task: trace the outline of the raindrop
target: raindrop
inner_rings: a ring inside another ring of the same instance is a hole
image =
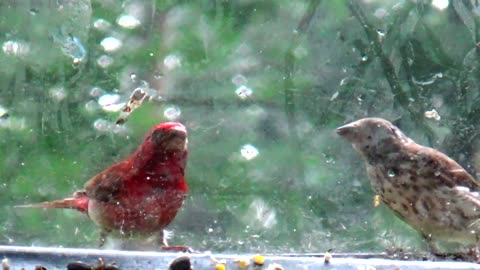
[[[387,173],[389,177],[395,177],[396,175],[395,171],[393,169],[389,169]]]
[[[241,155],[247,160],[251,160],[258,156],[259,152],[254,146],[250,144],[243,145],[240,151]]]
[[[97,63],[100,67],[105,68],[106,68],[112,64],[114,60],[113,59],[113,58],[107,55],[102,55],[98,58],[97,59]]]
[[[0,119],[7,119],[9,115],[8,111],[4,108],[5,107],[0,106]]]
[[[131,81],[134,82],[137,80],[137,75],[135,73],[131,73],[130,76]]]
[[[117,94],[104,94],[106,95],[102,95],[99,99],[98,102],[100,106],[106,106],[114,104],[119,102],[120,98],[121,97]]]
[[[239,86],[246,84],[248,81],[246,77],[241,74],[236,74],[238,75],[233,76],[232,80],[231,78],[232,83],[238,87]]]
[[[432,118],[436,120],[437,121],[441,120],[441,117],[435,109],[430,110],[432,111],[425,111],[424,115],[425,115],[426,118]]]
[[[122,41],[114,37],[105,37],[100,43],[100,44],[106,52],[112,52],[118,50],[122,45]]]
[[[368,55],[364,55],[361,57],[361,61],[362,61],[364,62],[368,60]]]
[[[213,232],[213,228],[209,228],[208,231],[210,233],[212,233]]]
[[[241,85],[241,86],[237,88],[235,92],[240,99],[245,99],[251,96],[253,92],[251,89],[243,85]]]
[[[102,108],[103,110],[111,112],[116,112],[121,110],[125,104],[125,102],[120,102],[120,96],[117,94],[104,94],[98,99],[98,103]]]
[[[17,56],[21,56],[26,55],[29,51],[30,49],[28,44],[22,42],[9,40],[3,43],[2,48],[3,52],[8,55]]]
[[[94,86],[96,87],[92,87],[92,89],[90,91],[90,95],[93,97],[98,97],[104,94],[105,91],[102,88],[98,87]]]
[[[164,110],[164,117],[168,119],[169,120],[176,120],[181,115],[181,111],[179,107],[173,105],[168,107]]]
[[[165,66],[168,70],[172,70],[181,66],[181,58],[178,56],[174,54],[170,54],[165,57],[163,62]]]
[[[58,39],[54,37],[54,40],[59,44],[60,44],[62,52],[67,56],[73,59],[73,63],[78,64],[85,61],[87,54],[87,52],[80,40],[80,39],[74,36],[69,35],[65,38],[62,38]]]
[[[388,13],[386,9],[384,8],[377,8],[374,13],[374,16],[378,18],[378,19],[382,19],[388,15]]]
[[[99,131],[106,131],[110,129],[111,129],[112,125],[111,123],[104,119],[97,119],[93,124],[94,128]]]
[[[63,87],[54,87],[49,90],[49,94],[51,98],[57,101],[61,101],[68,95]]]
[[[107,21],[103,19],[97,19],[93,24],[94,28],[95,28],[99,30],[104,31],[108,30],[111,26],[110,22]]]
[[[435,171],[434,174],[436,176],[440,176],[441,172],[440,174],[440,171]]]
[[[263,199],[258,198],[253,200],[249,207],[246,217],[255,223],[252,224],[257,224],[263,227],[268,229],[272,227],[277,224],[276,215],[275,210],[268,205]]]
[[[85,108],[89,113],[90,111],[90,113],[95,111],[99,108],[98,103],[92,100],[91,100],[86,103],[85,104]]]
[[[432,6],[440,10],[442,10],[446,9],[449,5],[449,0],[433,0],[431,3]]]
[[[117,20],[117,24],[124,28],[129,29],[133,29],[139,26],[141,23],[138,19],[133,16],[129,15],[121,15]]]

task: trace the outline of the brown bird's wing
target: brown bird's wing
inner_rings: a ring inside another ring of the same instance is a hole
[[[409,149],[411,153],[415,153],[415,158],[418,163],[418,173],[426,177],[433,177],[439,180],[437,183],[431,183],[443,186],[447,186],[451,188],[456,187],[465,187],[469,189],[473,192],[480,191],[480,183],[455,161],[446,155],[434,149],[418,145],[411,145]]]
[[[88,181],[85,185],[85,190],[88,197],[99,201],[106,202],[115,202],[117,197],[122,189],[125,176],[125,171],[124,167],[128,165],[126,161],[121,162],[117,163],[98,174]]]
[[[469,228],[475,225],[475,229],[480,229],[480,196],[478,192],[480,189],[480,184],[460,165],[446,155],[434,149],[417,145],[413,145],[412,149],[419,164],[417,168],[419,175],[429,179],[436,180],[429,183],[430,187],[425,187],[430,190],[435,189],[438,191],[437,196],[443,196],[443,198],[437,198],[437,201],[442,201],[447,202],[445,206],[448,211],[444,214],[448,216],[454,213],[464,218],[453,221],[458,224],[458,228]],[[465,221],[468,224],[460,224]]]

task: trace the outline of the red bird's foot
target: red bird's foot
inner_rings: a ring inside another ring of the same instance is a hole
[[[190,253],[195,253],[195,250],[191,249],[193,248],[182,246],[162,246],[162,250],[165,251],[181,252]]]

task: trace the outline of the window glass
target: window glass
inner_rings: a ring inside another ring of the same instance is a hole
[[[189,190],[181,210],[167,229],[173,231],[169,244],[222,252],[266,252],[383,251],[387,249],[427,250],[419,234],[399,218],[384,203],[377,204],[362,158],[348,143],[335,133],[335,128],[363,117],[380,117],[391,121],[417,143],[442,150],[474,175],[478,160],[477,150],[478,108],[478,21],[479,7],[477,1],[299,1],[114,1],[1,1],[0,6],[0,196],[1,209],[0,244],[44,246],[98,247],[100,230],[86,215],[73,210],[17,208],[13,206],[69,198],[90,179],[113,164],[130,156],[139,146],[150,129],[160,122],[179,121],[187,127],[189,156],[185,175]]]

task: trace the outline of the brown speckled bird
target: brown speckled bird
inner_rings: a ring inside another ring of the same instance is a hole
[[[365,118],[337,128],[336,132],[353,145],[354,149],[360,153],[365,162],[368,175],[373,189],[381,197],[382,201],[402,219],[422,234],[429,244],[433,254],[445,254],[445,251],[440,252],[439,247],[446,247],[438,243],[455,243],[455,255],[474,253],[477,260],[478,254],[477,250],[480,234],[480,197],[478,193],[480,185],[466,170],[453,160],[444,154],[434,149],[417,144],[405,135],[398,128],[388,121],[380,118]]]

